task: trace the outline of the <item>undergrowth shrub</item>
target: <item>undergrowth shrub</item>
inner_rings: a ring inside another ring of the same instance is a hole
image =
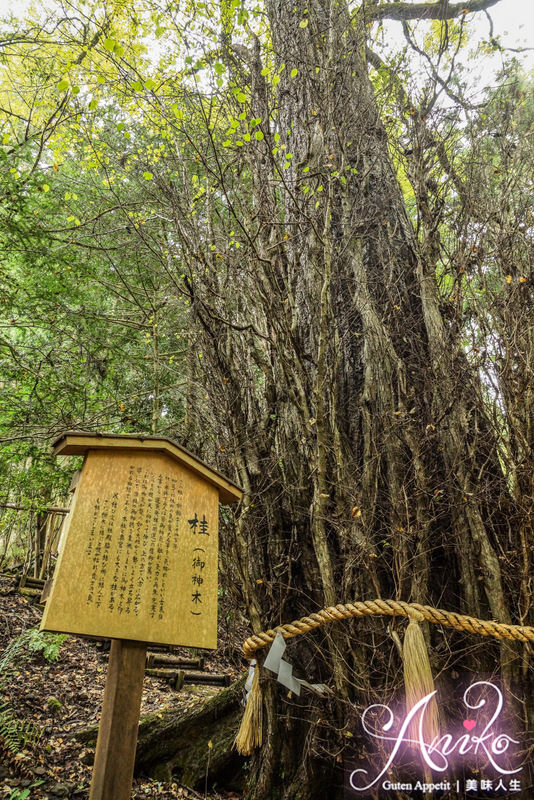
[[[35,628],[31,628],[24,631],[11,641],[0,658],[0,691],[5,691],[16,670],[34,654],[41,653],[48,662],[58,660],[61,644],[68,637],[64,634],[57,634],[42,632]],[[41,728],[30,720],[21,719],[16,716],[7,701],[0,705],[0,756],[15,771],[24,775],[29,774],[27,766],[27,751],[37,744],[43,734]]]

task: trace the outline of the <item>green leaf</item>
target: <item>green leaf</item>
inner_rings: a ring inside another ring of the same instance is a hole
[[[46,183],[42,185],[42,191],[46,193],[47,192],[50,190],[50,186]]]
[[[143,174],[143,178],[148,181],[153,179],[153,175],[151,172],[147,171],[146,170]]]
[[[145,81],[144,85],[147,90],[151,90],[154,88],[155,84],[154,80],[150,78],[149,78]]]
[[[238,102],[242,103],[246,102],[247,98],[247,96],[242,92],[238,92],[236,96]]]
[[[134,90],[135,91],[142,91],[143,87],[143,85],[141,81],[137,80],[132,83],[132,87]]]
[[[214,70],[217,75],[222,75],[224,72],[224,67],[220,62],[216,62],[214,66]]]
[[[224,141],[223,140],[222,146],[224,147],[228,147],[232,146],[232,141],[228,139]]]
[[[262,131],[256,131],[255,134],[254,134],[257,141],[261,141],[264,139],[264,135]]]
[[[76,86],[72,87],[72,95],[74,96],[78,95],[80,91],[80,87],[79,86]]]
[[[63,79],[59,82],[57,87],[59,91],[66,91],[69,87],[69,82],[67,79]]]
[[[309,20],[308,19],[304,19],[300,21],[299,26],[299,27],[303,29],[307,27],[308,25]]]
[[[90,110],[93,110],[97,108],[98,103],[96,99],[92,99],[94,100],[91,100],[88,106]]]
[[[298,74],[298,70],[299,69],[295,68],[291,71],[290,76],[290,77],[294,77]]]
[[[103,43],[105,49],[111,52],[114,49],[116,42],[114,39],[110,38],[106,38]]]

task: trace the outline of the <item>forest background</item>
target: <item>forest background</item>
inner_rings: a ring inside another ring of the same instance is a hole
[[[140,2],[58,2],[2,20],[0,35],[0,216],[0,366],[1,500],[28,510],[4,509],[0,521],[1,565],[31,564],[43,509],[65,500],[73,465],[50,457],[48,444],[66,428],[170,436],[243,485],[245,501],[222,521],[221,586],[257,632],[337,602],[378,597],[421,602],[489,619],[532,626],[534,326],[532,316],[532,75],[522,65],[520,48],[506,48],[490,14],[506,0],[416,3],[380,1]],[[293,656],[309,680],[332,683],[335,699],[288,701],[269,683],[264,690],[266,745],[251,760],[249,797],[315,798],[338,783],[348,710],[400,691],[402,663],[395,643],[403,624],[369,620],[320,631],[294,645]],[[426,632],[435,674],[446,688],[460,670],[498,675],[512,691],[522,731],[534,728],[534,689],[531,646],[493,643],[435,629]],[[491,81],[472,80],[482,62]]]

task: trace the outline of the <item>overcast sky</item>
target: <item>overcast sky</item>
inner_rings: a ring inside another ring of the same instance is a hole
[[[494,35],[500,37],[501,44],[506,47],[529,47],[533,50],[517,56],[523,60],[528,68],[534,70],[534,0],[501,0],[489,10],[494,24]],[[488,38],[489,26],[488,21],[484,13],[479,13],[468,17],[470,29],[476,31],[483,40]],[[30,0],[0,0],[0,17],[10,12],[22,15],[24,11],[30,4]],[[42,8],[54,5],[46,0],[41,0],[37,4]],[[482,76],[489,66],[479,62],[478,67]],[[396,26],[401,37],[400,25]],[[129,0],[134,5],[136,0]],[[494,63],[497,69],[498,64]]]
[[[517,35],[525,40],[529,33],[528,28],[534,21],[534,3],[530,0],[502,0],[489,10],[494,20],[498,32],[509,31],[511,42],[515,42]],[[10,11],[19,13],[30,5],[29,0],[0,0],[0,15]],[[38,5],[45,7],[50,4],[44,0],[40,0]],[[531,28],[530,35],[530,47],[533,43],[534,35]],[[483,18],[483,13],[476,16]],[[136,0],[129,0],[134,4]]]
[[[534,70],[534,0],[502,0],[487,11],[493,23],[493,33],[503,48],[533,48],[514,53],[515,57],[522,62],[527,70]],[[468,66],[470,83],[478,89],[491,85],[495,74],[502,66],[502,56],[496,51],[492,56],[482,56],[479,52],[475,60],[469,57],[469,52],[476,48],[477,40],[488,40],[490,33],[490,22],[484,12],[469,15],[466,19],[469,32],[475,36],[470,38],[469,47],[462,52],[458,60]],[[389,23],[388,36],[388,44],[401,47],[405,43],[400,23]],[[420,44],[423,40],[426,23],[418,23],[423,28],[416,37]]]
[[[506,44],[512,46],[520,41],[523,45],[534,46],[534,2],[530,0],[501,0],[498,4],[490,9],[490,14],[494,20],[496,33],[503,35],[506,31]],[[30,4],[30,0],[0,0],[0,15],[9,12],[20,13]],[[479,12],[477,25],[486,26],[484,15]],[[49,5],[45,0],[41,0],[38,4],[42,7]],[[134,4],[136,0],[129,0]]]

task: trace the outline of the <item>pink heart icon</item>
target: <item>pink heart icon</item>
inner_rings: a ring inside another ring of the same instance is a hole
[[[466,720],[463,722],[463,726],[469,731],[471,731],[476,725],[476,721],[474,720]]]

